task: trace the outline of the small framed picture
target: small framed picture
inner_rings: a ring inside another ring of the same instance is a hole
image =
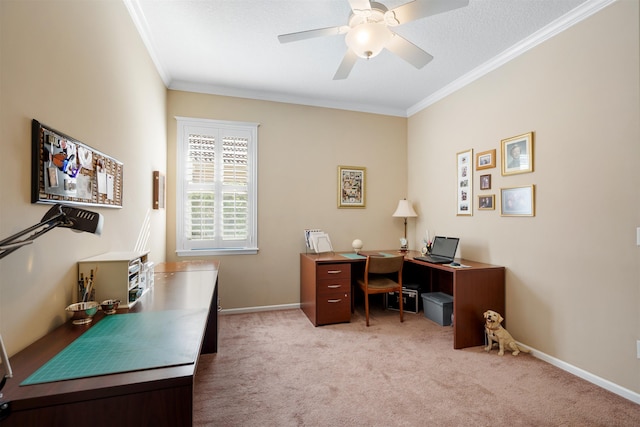
[[[493,194],[489,195],[479,195],[478,198],[478,209],[481,210],[494,210],[495,208],[495,196],[496,195]]]
[[[491,174],[487,174],[485,175],[481,175],[480,178],[480,189],[482,190],[486,190],[491,189]]]
[[[535,216],[534,194],[536,186],[532,185],[519,187],[505,188],[501,188],[501,216]]]
[[[457,153],[457,215],[473,215],[473,149]]]
[[[496,149],[482,152],[476,154],[476,170],[480,170],[485,169],[494,168],[496,164]]]
[[[502,169],[502,175],[509,175],[533,172],[533,131],[525,134],[502,140],[501,143]]]
[[[365,196],[366,174],[366,167],[348,166],[338,166],[338,208],[365,208],[366,204]]]

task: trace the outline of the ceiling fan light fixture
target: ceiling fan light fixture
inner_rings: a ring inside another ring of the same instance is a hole
[[[393,34],[384,23],[372,22],[366,22],[361,24],[357,25],[350,29],[345,38],[347,46],[359,57],[367,59],[374,57],[380,53],[393,36]]]

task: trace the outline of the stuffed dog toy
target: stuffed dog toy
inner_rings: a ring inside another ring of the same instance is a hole
[[[504,319],[500,314],[492,310],[488,310],[483,314],[485,321],[485,328],[488,344],[485,348],[485,351],[490,352],[494,342],[498,344],[499,348],[498,356],[504,355],[504,350],[506,349],[512,351],[512,355],[517,356],[521,351],[528,353],[529,351],[519,347],[508,331],[502,327],[501,323]]]

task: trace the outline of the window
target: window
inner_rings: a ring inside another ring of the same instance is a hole
[[[237,254],[257,254],[257,124],[176,117],[178,130],[177,141],[177,201],[176,248],[178,255],[186,256]]]

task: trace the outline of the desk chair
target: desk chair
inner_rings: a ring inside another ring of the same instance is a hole
[[[404,261],[404,255],[390,257],[382,256],[367,256],[364,275],[363,279],[358,279],[358,285],[364,291],[365,303],[366,326],[369,326],[369,294],[379,294],[397,291],[402,295],[402,272]],[[403,303],[401,297],[399,300],[400,321],[403,322]]]

